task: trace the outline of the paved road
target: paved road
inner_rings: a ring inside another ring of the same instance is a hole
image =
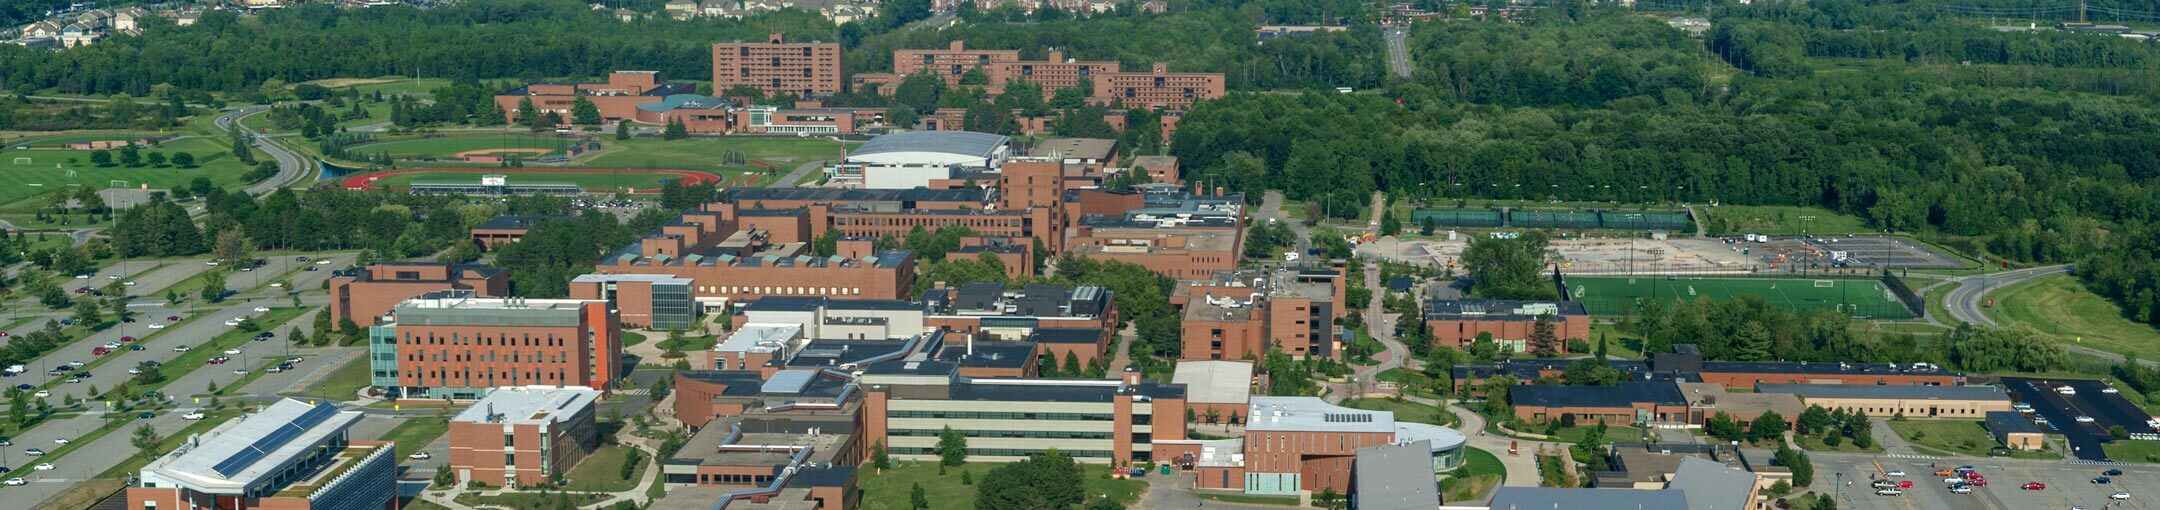
[[[254,147],[270,155],[279,164],[279,172],[273,177],[247,187],[245,191],[252,195],[265,195],[301,177],[308,167],[305,161],[296,154],[270,141],[264,136],[241,123],[239,127],[241,132],[254,136]],[[245,107],[239,110],[221,115],[214,121],[219,129],[230,129],[239,118],[269,110],[268,106],[257,105]]]
[[[778,188],[795,187],[795,183],[806,176],[810,171],[819,171],[825,162],[822,160],[806,162],[800,165],[793,170],[767,185],[767,187],[774,188]]]
[[[1962,322],[1988,326],[2000,325],[1981,310],[1986,293],[1997,288],[2043,276],[2066,273],[2071,269],[2071,265],[2055,265],[1955,278],[1951,280],[1963,284],[1945,296],[1944,305],[1952,318]]]
[[[1406,32],[1401,29],[1390,29],[1382,31],[1385,35],[1388,57],[1388,65],[1392,73],[1399,77],[1408,78],[1411,73],[1410,63],[1406,43]]]
[[[1275,190],[1269,190],[1264,193],[1262,203],[1255,217],[1262,220],[1272,220],[1287,223],[1297,238],[1296,247],[1298,253],[1308,253],[1311,246],[1310,240],[1311,228],[1303,223],[1302,219],[1285,217],[1281,209],[1285,200],[1282,192]]]

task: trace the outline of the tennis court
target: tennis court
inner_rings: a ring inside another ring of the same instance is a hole
[[[1839,309],[1859,318],[1888,319],[1912,318],[1910,311],[1880,281],[1869,279],[1735,278],[1646,276],[1638,277],[1570,277],[1565,279],[1571,299],[1584,303],[1590,314],[1618,315],[1639,299],[1691,300],[1696,298],[1727,299],[1738,296],[1758,296],[1773,306],[1795,311],[1809,311],[1821,309]]]

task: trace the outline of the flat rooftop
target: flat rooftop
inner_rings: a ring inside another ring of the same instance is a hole
[[[1253,362],[1239,361],[1212,360],[1208,361],[1186,361],[1177,363],[1172,382],[1186,385],[1189,403],[1246,404],[1251,397],[1251,380],[1254,370]]]
[[[1588,315],[1583,303],[1571,301],[1546,302],[1473,299],[1433,299],[1426,304],[1425,319],[1472,320],[1533,320],[1540,316],[1549,315],[1554,317],[1583,316]]]
[[[1034,157],[1057,157],[1061,158],[1107,160],[1112,156],[1117,140],[1084,138],[1051,138],[1039,142],[1029,150],[1027,156]]]
[[[1392,412],[1362,410],[1336,406],[1315,397],[1251,397],[1246,416],[1246,429],[1259,431],[1383,433],[1395,433],[1396,429]]]
[[[2009,397],[2001,388],[1993,386],[1926,386],[1914,385],[1896,386],[1892,385],[1796,384],[1758,384],[1755,389],[1759,393],[1789,393],[1804,398],[1850,398],[1928,400],[2009,401]]]
[[[603,283],[626,282],[644,282],[660,284],[691,285],[694,279],[670,275],[654,274],[611,274],[589,273],[573,278],[572,283]]]
[[[1637,403],[1649,403],[1673,405],[1684,405],[1687,401],[1674,382],[1655,382],[1629,381],[1613,386],[1583,386],[1539,385],[1519,386],[1510,390],[1510,399],[1516,406],[1561,407],[1595,407],[1606,408],[1629,407]]]
[[[737,329],[721,342],[715,345],[712,350],[718,352],[757,352],[762,353],[779,351],[803,337],[803,326],[798,324],[762,323],[747,323]]]
[[[542,386],[501,387],[490,389],[482,399],[455,415],[452,421],[467,423],[499,423],[517,425],[545,424],[568,419],[593,405],[600,393],[590,388]]]
[[[180,448],[148,464],[143,471],[201,491],[222,494],[237,494],[335,437],[361,419],[361,412],[343,411],[328,403],[312,404],[292,399],[282,399],[264,408],[259,412],[219,426],[203,436],[198,446]]]

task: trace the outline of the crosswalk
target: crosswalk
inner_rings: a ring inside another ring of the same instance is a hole
[[[617,395],[621,395],[625,396],[630,395],[650,395],[650,390],[647,388],[632,388],[628,389],[620,389],[613,391]]]
[[[1941,459],[1944,457],[1916,454],[1886,454],[1884,457],[1904,459],[1929,460],[1934,460]]]

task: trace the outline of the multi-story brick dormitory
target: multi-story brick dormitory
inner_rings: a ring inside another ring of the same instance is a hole
[[[1142,186],[1140,207],[1104,214],[1083,215],[1074,223],[1073,234],[1065,243],[1067,253],[1102,260],[1114,260],[1142,265],[1174,279],[1205,279],[1220,271],[1236,269],[1241,256],[1244,238],[1244,200],[1241,194],[1205,196],[1172,186]],[[1131,200],[1114,195],[1082,193],[1076,196],[1118,201],[1116,206],[1080,205],[1075,207],[1091,211],[1113,211]]]
[[[665,83],[657,81],[657,71],[617,71],[610,74],[605,83],[535,83],[495,96],[494,100],[511,123],[519,123],[525,120],[518,118],[521,104],[529,99],[540,115],[555,113],[566,123],[573,121],[573,107],[580,97],[594,104],[606,124],[611,124],[621,120],[635,119],[638,105],[662,100],[669,95],[695,93],[695,85],[688,83]]]
[[[836,296],[888,299],[900,299],[913,283],[915,258],[905,250],[890,250],[858,258],[812,256],[801,232],[784,229],[776,232],[757,228],[760,223],[735,215],[731,208],[712,212],[710,208],[691,211],[602,260],[596,266],[596,274],[667,275],[691,280],[690,291],[695,299],[713,304],[772,296]]]
[[[1549,322],[1558,340],[1588,340],[1591,317],[1581,303],[1572,301],[1544,302],[1473,299],[1433,299],[1426,302],[1423,317],[1435,343],[1465,350],[1482,335],[1488,335],[1504,349],[1514,352],[1528,351],[1527,341],[1540,320]]]
[[[839,43],[809,42],[787,42],[782,34],[772,34],[763,42],[726,42],[713,44],[713,92],[724,94],[731,88],[738,86],[755,87],[767,95],[792,94],[804,98],[834,94],[841,91],[841,48]]]
[[[1233,360],[1260,357],[1275,347],[1294,357],[1332,357],[1341,350],[1336,345],[1338,334],[1334,321],[1344,315],[1345,278],[1339,265],[1319,268],[1263,270],[1219,271],[1206,280],[1179,280],[1171,296],[1171,304],[1181,310],[1182,324],[1180,360]]]
[[[400,303],[390,319],[368,328],[372,384],[394,399],[477,399],[490,388],[527,385],[580,386],[606,391],[623,374],[620,321],[605,301],[557,299],[493,298],[477,297],[470,290],[432,292]]]
[[[852,78],[858,92],[875,89],[887,94],[909,74],[929,74],[944,79],[949,87],[959,87],[962,79],[971,72],[979,70],[988,80],[983,87],[986,94],[1002,94],[1007,81],[1019,79],[1039,85],[1046,98],[1057,90],[1087,82],[1092,88],[1091,102],[1099,104],[1122,104],[1127,107],[1184,109],[1201,100],[1221,98],[1225,93],[1225,78],[1221,73],[1170,72],[1166,63],[1154,62],[1147,71],[1125,72],[1116,61],[1084,61],[1067,58],[1061,51],[1050,51],[1044,60],[1024,60],[1018,50],[991,50],[967,49],[962,41],[952,41],[946,49],[902,49],[894,51],[892,73],[856,73]]]
[[[432,292],[448,290],[471,290],[479,297],[500,297],[509,295],[508,271],[479,264],[452,264],[425,262],[384,262],[337,271],[329,280],[330,304],[328,310],[334,323],[349,319],[361,326],[372,324],[405,300]]]

